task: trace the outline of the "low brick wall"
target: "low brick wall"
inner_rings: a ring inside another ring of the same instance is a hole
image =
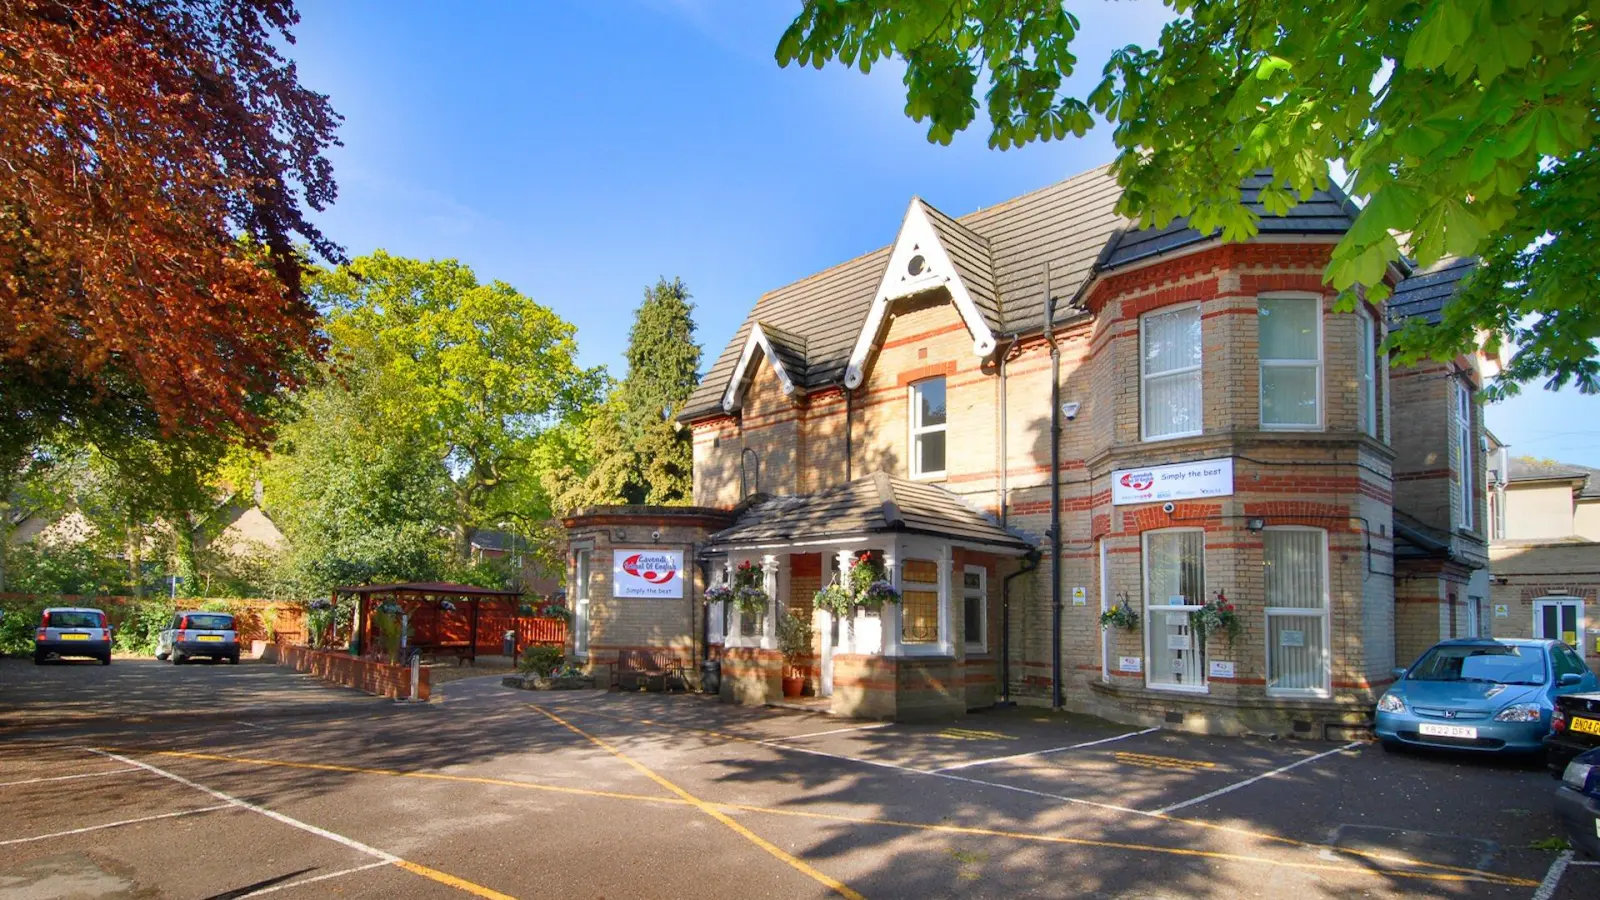
[[[351,656],[347,652],[315,650],[307,647],[280,644],[276,646],[276,662],[333,683],[355,688],[370,694],[398,699],[407,699],[410,693],[411,667],[359,659]],[[427,701],[430,696],[429,669],[423,668],[419,674],[418,699]]]

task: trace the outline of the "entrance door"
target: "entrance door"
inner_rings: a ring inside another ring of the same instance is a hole
[[[576,552],[573,616],[572,622],[574,651],[575,655],[582,658],[587,656],[589,640],[590,602],[589,591],[591,550],[584,549]]]
[[[1534,634],[1536,638],[1559,640],[1571,647],[1577,648],[1582,640],[1584,626],[1582,610],[1582,600],[1578,598],[1543,598],[1534,601]]]

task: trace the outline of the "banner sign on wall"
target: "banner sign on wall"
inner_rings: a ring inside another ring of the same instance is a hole
[[[683,597],[683,551],[673,551],[617,548],[613,552],[613,596],[619,598],[650,598],[677,599]]]
[[[1233,461],[1232,457],[1137,469],[1117,470],[1112,472],[1112,499],[1114,505],[1121,505],[1230,495],[1234,493]]]

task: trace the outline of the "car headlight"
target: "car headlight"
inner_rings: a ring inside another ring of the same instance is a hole
[[[1378,700],[1377,709],[1384,712],[1399,713],[1405,712],[1406,708],[1402,699],[1392,692],[1387,692]]]
[[[1597,767],[1574,760],[1568,763],[1562,777],[1562,781],[1576,790],[1582,792],[1586,789],[1591,772]]]
[[[1504,707],[1495,715],[1494,720],[1501,722],[1529,722],[1540,721],[1543,712],[1537,703],[1516,703]]]

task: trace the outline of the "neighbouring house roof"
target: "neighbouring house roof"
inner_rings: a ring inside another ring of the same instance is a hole
[[[902,244],[909,230],[925,220],[951,268],[949,288],[959,308],[967,297],[981,322],[962,311],[976,337],[975,349],[993,350],[992,336],[1039,331],[1044,325],[1043,271],[1049,263],[1052,299],[1059,305],[1076,297],[1096,271],[1128,265],[1214,239],[1216,233],[1202,233],[1179,219],[1162,228],[1137,229],[1115,209],[1122,191],[1106,165],[991,207],[953,218],[920,198],[913,198],[896,242],[762,295],[702,379],[679,416],[684,422],[732,410],[755,361],[751,334],[759,327],[778,364],[797,392],[840,385],[859,378],[862,352],[875,338],[872,325],[882,321],[882,301],[895,295],[890,262],[906,251]],[[1258,214],[1262,235],[1338,235],[1348,229],[1359,211],[1335,184],[1317,192],[1283,216],[1269,215],[1258,197],[1271,175],[1263,170],[1242,183],[1242,202]],[[1434,315],[1473,261],[1452,259],[1402,282],[1393,304],[1432,305]],[[1057,309],[1061,321],[1077,312]],[[918,286],[914,278],[904,291]]]
[[[1390,321],[1395,322],[1418,318],[1430,324],[1436,324],[1440,321],[1444,303],[1457,292],[1460,281],[1477,266],[1477,258],[1447,257],[1424,269],[1418,270],[1397,285],[1386,307]]]
[[[1028,542],[1004,529],[993,518],[970,507],[961,497],[937,486],[898,478],[880,471],[811,495],[756,497],[737,512],[732,525],[707,537],[709,551],[804,540],[853,537],[883,533],[913,533],[993,546],[1003,551],[1025,552],[1033,548]]]
[[[1538,460],[1527,457],[1513,457],[1508,462],[1507,483],[1525,483],[1541,481],[1582,481],[1577,496],[1579,500],[1600,499],[1600,469],[1579,465],[1546,460]]]
[[[1437,558],[1448,559],[1451,555],[1451,542],[1449,534],[1430,526],[1398,509],[1394,509],[1395,554],[1396,560]]]

